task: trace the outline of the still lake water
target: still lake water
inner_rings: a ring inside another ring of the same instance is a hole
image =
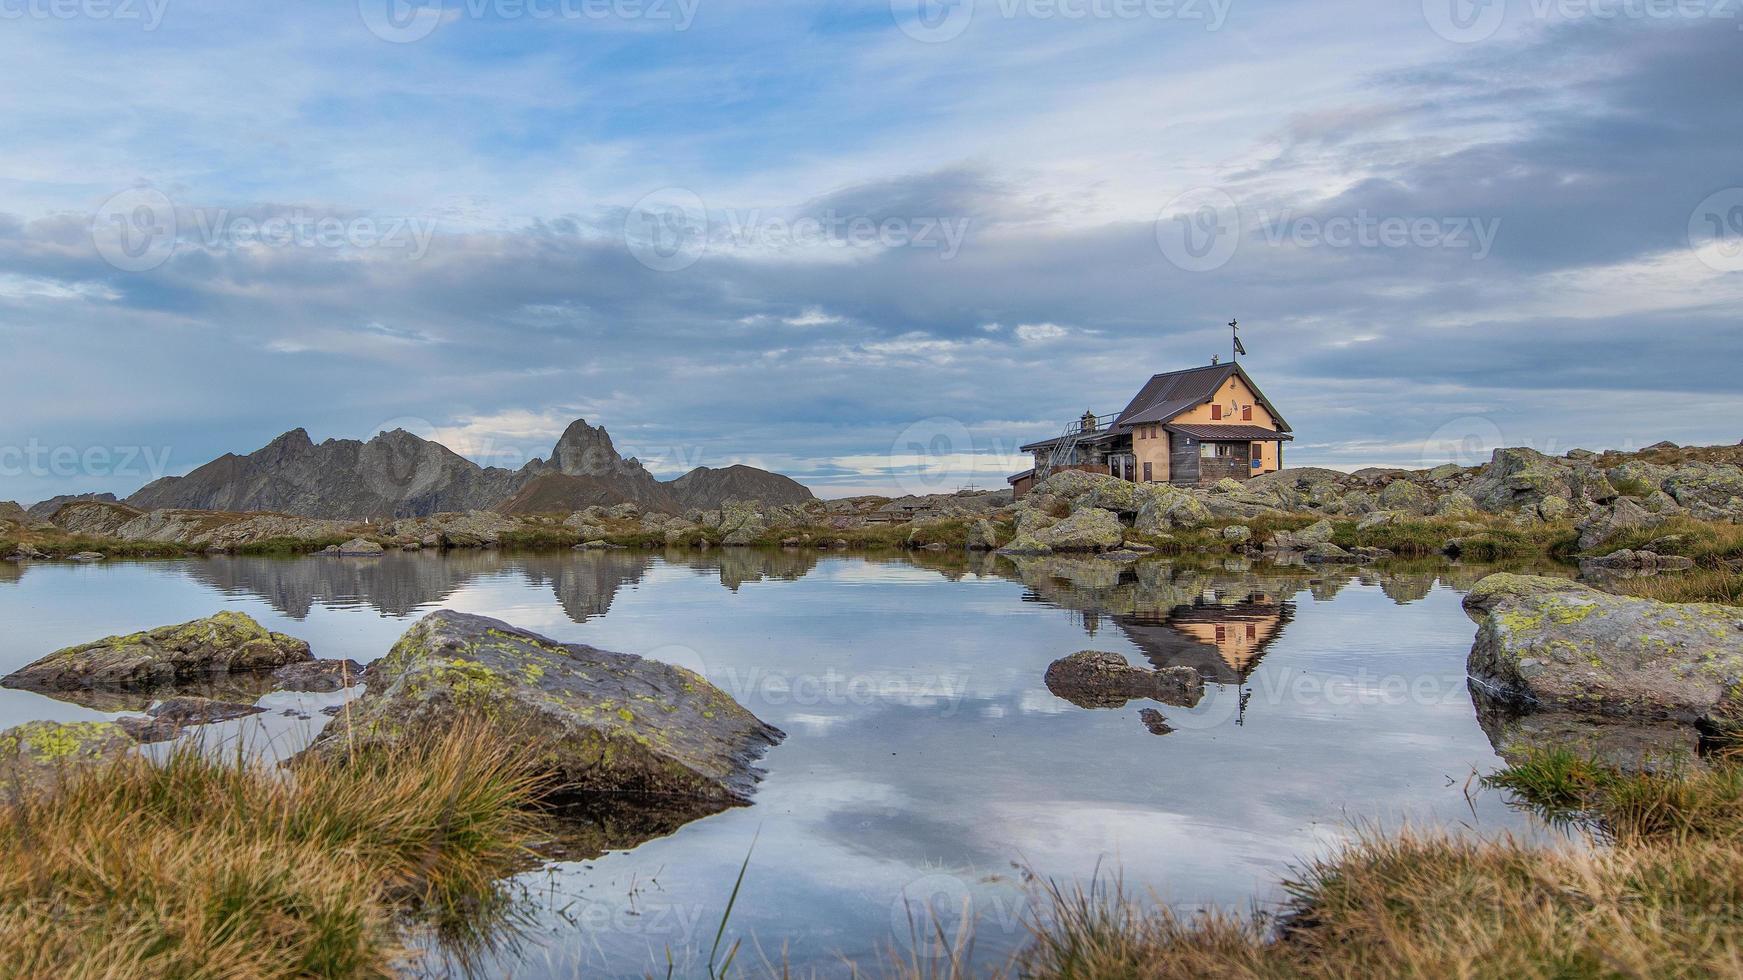
[[[421,614],[438,607],[488,615],[555,637],[682,664],[701,673],[789,737],[769,753],[754,805],[706,817],[649,840],[617,827],[605,854],[518,877],[532,919],[515,949],[495,953],[483,972],[528,977],[665,974],[668,949],[681,976],[699,973],[743,860],[751,859],[726,935],[745,939],[740,963],[789,962],[800,971],[833,976],[911,943],[910,918],[973,911],[978,959],[997,963],[1023,942],[1024,870],[1069,882],[1118,869],[1128,889],[1180,906],[1243,909],[1278,899],[1280,875],[1365,826],[1452,825],[1488,833],[1529,828],[1529,819],[1467,784],[1501,764],[1477,721],[1463,671],[1474,628],[1458,600],[1484,569],[1443,564],[1351,569],[1050,559],[862,557],[737,549],[707,553],[393,554],[375,560],[214,558],[184,561],[0,565],[0,673],[68,644],[236,609],[311,643],[318,656],[373,661]],[[1052,660],[1080,649],[1115,650],[1137,664],[1191,664],[1209,681],[1203,702],[1189,710],[1136,700],[1118,708],[1083,708],[1050,693],[1042,676]],[[272,710],[210,731],[288,754],[326,722],[319,709],[345,697],[274,692],[260,702]],[[114,717],[117,704],[81,705],[24,692],[0,691],[0,723]],[[1152,735],[1137,713],[1156,707],[1175,731]]]

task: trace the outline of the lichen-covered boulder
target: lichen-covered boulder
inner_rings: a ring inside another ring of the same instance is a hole
[[[1654,526],[1662,522],[1663,517],[1648,511],[1630,498],[1621,498],[1608,505],[1598,508],[1574,526],[1579,532],[1578,547],[1582,550],[1592,550],[1620,532],[1637,528]]]
[[[1731,729],[1743,722],[1743,609],[1712,604],[1673,604],[1606,593],[1570,580],[1500,573],[1481,579],[1465,597],[1464,606],[1480,626],[1466,665],[1469,674],[1495,694],[1534,705],[1578,712],[1680,721]]]
[[[1428,513],[1433,508],[1433,499],[1426,491],[1407,480],[1395,480],[1382,489],[1378,498],[1379,505],[1385,509],[1420,515]]]
[[[201,681],[228,674],[271,670],[290,664],[314,659],[307,642],[268,630],[243,612],[227,610],[204,619],[91,642],[58,650],[1,679],[3,686],[37,691],[61,691],[88,688],[149,688],[189,681]]]
[[[1528,448],[1501,448],[1495,450],[1490,461],[1481,468],[1469,491],[1474,500],[1486,510],[1495,511],[1535,506],[1547,496],[1570,496],[1567,478],[1569,466]]]
[[[1307,527],[1296,531],[1276,531],[1264,545],[1274,550],[1307,550],[1319,545],[1329,544],[1335,533],[1335,528],[1329,520],[1322,519]]]
[[[1302,553],[1302,560],[1311,563],[1325,563],[1329,564],[1365,562],[1372,559],[1349,551],[1329,542],[1320,542],[1310,546]]]
[[[1193,668],[1179,665],[1156,670],[1132,666],[1121,654],[1105,651],[1084,650],[1050,663],[1043,678],[1051,693],[1081,707],[1119,707],[1133,699],[1149,699],[1176,706],[1193,707],[1202,698],[1204,684],[1202,676]]]
[[[337,546],[336,554],[343,557],[378,557],[384,554],[385,549],[381,545],[360,537],[352,539]]]
[[[1454,491],[1444,495],[1434,504],[1433,512],[1436,516],[1451,517],[1458,517],[1476,514],[1479,510],[1474,500],[1467,494],[1458,491]]]
[[[1706,520],[1731,521],[1743,520],[1743,471],[1735,466],[1698,463],[1689,463],[1678,467],[1666,478],[1663,488],[1681,507],[1685,508],[1695,517]]]
[[[758,502],[732,500],[725,503],[721,509],[718,528],[722,533],[721,543],[730,546],[739,546],[751,544],[770,529],[765,515],[760,512]]]
[[[1118,547],[1123,540],[1124,529],[1114,512],[1096,508],[1082,508],[1055,524],[1034,533],[1034,540],[1054,551],[1095,551]]]
[[[982,518],[969,526],[966,537],[966,549],[978,551],[993,550],[999,547],[997,527],[990,521]]]
[[[1134,515],[1149,496],[1142,484],[1117,478],[1098,482],[1086,493],[1071,502],[1074,510],[1086,507],[1095,507],[1126,515]]]
[[[1041,494],[1052,496],[1069,502],[1102,486],[1128,482],[1108,474],[1077,470],[1064,470],[1052,474],[1032,488],[1030,496]]]
[[[639,657],[555,640],[485,617],[438,609],[415,623],[384,658],[370,666],[365,694],[321,733],[308,751],[342,757],[358,746],[389,744],[479,718],[503,725],[552,775],[555,789],[563,794],[630,793],[709,801],[723,805],[746,802],[762,773],[752,763],[784,737],[695,672]]]
[[[0,799],[12,798],[16,792],[36,789],[83,768],[108,764],[135,748],[136,742],[113,722],[64,722],[35,721],[0,732]]]
[[[1134,528],[1140,534],[1156,535],[1178,528],[1198,527],[1211,521],[1214,517],[1208,507],[1190,492],[1172,487],[1152,487],[1149,498],[1141,504],[1135,519]]]

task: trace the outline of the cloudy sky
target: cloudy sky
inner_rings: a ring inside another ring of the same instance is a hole
[[[1149,374],[1228,356],[1228,319],[1240,318],[1249,369],[1297,431],[1287,462],[1347,467],[1469,461],[1497,443],[1560,451],[1743,437],[1743,5],[1725,0],[1419,0],[1288,4],[1239,0],[370,0],[236,5],[195,0],[0,0],[0,339],[7,354],[0,406],[0,499],[134,487],[302,425],[318,440],[405,427],[502,466],[545,454],[568,420],[585,416],[666,477],[700,464],[754,463],[790,473],[823,494],[1001,485],[1019,443],[1052,434],[1083,409],[1117,411]]]

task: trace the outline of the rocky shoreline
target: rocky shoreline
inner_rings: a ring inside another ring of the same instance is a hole
[[[1622,568],[1674,566],[1675,537],[1621,554],[1600,550],[1606,543],[1674,522],[1734,523],[1743,518],[1743,447],[1684,449],[1662,445],[1635,453],[1571,453],[1552,458],[1527,449],[1500,449],[1481,467],[1442,466],[1424,470],[1369,469],[1351,473],[1300,467],[1205,488],[1133,483],[1075,470],[1055,474],[1018,502],[1005,490],[898,498],[866,497],[767,504],[758,500],[729,500],[718,507],[669,513],[627,502],[556,513],[507,514],[483,510],[368,521],[178,509],[141,509],[114,500],[80,499],[58,504],[46,519],[0,503],[0,554],[13,560],[199,553],[375,554],[373,546],[386,550],[593,547],[718,547],[725,546],[971,548],[1021,555],[1151,549],[1267,553],[1331,562],[1378,560],[1403,538],[1438,535],[1429,548],[1413,539],[1406,549],[1486,557],[1528,538]]]

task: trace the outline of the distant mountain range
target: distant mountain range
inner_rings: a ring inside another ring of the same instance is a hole
[[[802,502],[813,496],[804,486],[785,476],[748,466],[700,467],[672,481],[658,481],[637,459],[620,457],[605,429],[577,419],[559,438],[549,460],[535,459],[517,470],[481,466],[439,444],[397,428],[366,441],[332,438],[316,445],[304,429],[293,429],[249,455],[226,454],[182,476],[157,479],[126,499],[126,504],[143,509],[176,508],[228,511],[271,511],[308,517],[357,519],[425,516],[433,513],[482,509],[518,514],[573,511],[594,504],[635,503],[645,509],[677,514],[691,508],[714,509],[729,499],[758,499],[771,504]]]

